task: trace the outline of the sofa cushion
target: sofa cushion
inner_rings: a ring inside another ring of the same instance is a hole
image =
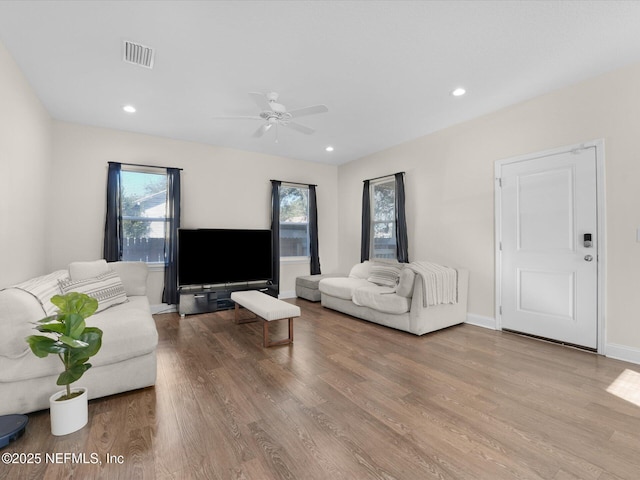
[[[396,294],[400,296],[410,298],[413,296],[413,292],[415,279],[415,272],[408,268],[403,268],[400,274],[398,284],[396,290]]]
[[[367,260],[357,264],[353,266],[348,276],[351,278],[356,278],[365,279],[370,276],[371,268],[373,265],[373,263]]]
[[[59,281],[68,279],[68,270],[59,270],[49,274],[34,278],[18,284],[13,287],[28,292],[36,298],[42,306],[43,312],[42,318],[56,314],[59,309],[50,302],[51,297],[62,293],[61,289],[59,285]]]
[[[353,293],[353,303],[357,305],[370,308],[384,313],[397,314],[402,314],[410,311],[411,299],[396,294],[393,287],[373,285],[356,288]]]
[[[146,297],[130,297],[128,302],[113,307],[92,316],[86,320],[87,325],[103,329],[103,340],[101,350],[89,360],[93,367],[117,363],[153,352],[157,346],[158,335],[154,321],[150,311],[149,303]],[[28,352],[18,358],[11,359],[0,356],[0,382],[8,382],[56,375],[62,372],[63,366],[57,356],[51,355],[45,358],[38,358],[27,348]],[[52,392],[57,389],[54,381],[51,386]],[[38,334],[32,328],[30,334]]]
[[[63,293],[77,292],[86,294],[98,300],[98,308],[95,313],[100,312],[110,307],[126,302],[127,298],[121,279],[116,272],[109,270],[108,272],[97,276],[97,277],[74,281],[70,279],[61,281],[60,284]]]
[[[390,264],[382,265],[374,264],[371,269],[370,275],[367,279],[368,281],[377,285],[395,287],[398,282],[399,276],[401,272],[401,268],[402,267]]]
[[[77,281],[95,277],[106,273],[110,270],[105,259],[100,260],[77,262],[73,262],[69,264],[69,276],[72,281]]]
[[[148,268],[146,263],[138,261],[120,261],[118,262],[109,262],[108,266],[120,276],[127,296],[142,296],[146,295],[147,286]]]
[[[321,293],[335,297],[350,300],[352,299],[354,290],[359,287],[371,285],[367,280],[360,278],[351,278],[337,277],[335,278],[326,278],[321,280],[319,284],[319,289]]]
[[[110,364],[119,362],[154,351],[158,342],[158,335],[155,323],[150,310],[149,302],[146,296],[135,296],[128,299],[129,301],[112,307],[89,318],[87,322],[103,330],[103,347],[91,361],[96,365]]]

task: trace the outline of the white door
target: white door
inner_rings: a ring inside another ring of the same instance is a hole
[[[500,169],[500,222],[499,243],[501,289],[500,294],[502,328],[595,349],[598,341],[598,268],[596,147],[590,147],[503,164]]]

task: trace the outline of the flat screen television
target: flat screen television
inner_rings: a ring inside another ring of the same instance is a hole
[[[272,239],[270,230],[223,229],[178,229],[178,282],[180,286],[212,285],[272,280]]]

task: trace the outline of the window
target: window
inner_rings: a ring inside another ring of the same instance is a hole
[[[392,177],[388,177],[377,182],[372,182],[370,192],[371,198],[370,202],[371,208],[371,230],[370,234],[371,244],[370,250],[371,254],[371,258],[396,258],[396,224],[395,217],[395,179]]]
[[[143,261],[147,263],[164,263],[166,215],[167,191],[167,174],[163,173],[135,170],[127,170],[123,167],[121,173],[121,194],[123,245],[122,261]]]
[[[309,191],[308,187],[290,186],[283,184],[280,188],[280,257],[309,257]]]

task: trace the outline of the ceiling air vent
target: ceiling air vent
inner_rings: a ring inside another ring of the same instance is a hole
[[[155,52],[152,48],[139,44],[128,41],[124,41],[124,55],[123,59],[125,62],[134,64],[148,68],[153,68]]]

